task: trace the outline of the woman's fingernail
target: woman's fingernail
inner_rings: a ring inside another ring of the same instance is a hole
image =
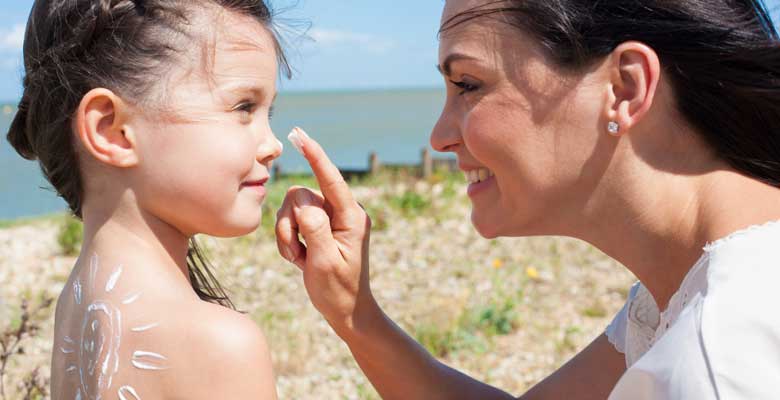
[[[291,142],[298,152],[302,155],[304,155],[303,148],[303,143],[301,138],[298,133],[298,128],[294,128],[290,133],[288,136],[288,140]]]
[[[303,138],[311,140],[310,139],[310,138],[307,134],[302,128],[298,127],[295,128],[298,132]]]

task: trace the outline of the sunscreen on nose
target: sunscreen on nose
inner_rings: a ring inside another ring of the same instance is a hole
[[[300,154],[304,156],[303,149],[304,145],[303,143],[303,139],[308,137],[304,131],[299,127],[295,127],[288,136],[288,139],[293,145]]]
[[[277,141],[277,142],[280,148],[280,152],[281,154],[284,150],[284,146],[283,142],[282,142],[277,138],[274,139]]]

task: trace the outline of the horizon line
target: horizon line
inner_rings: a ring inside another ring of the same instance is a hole
[[[307,89],[303,88],[285,89],[279,91],[279,95],[290,94],[296,95],[301,94],[321,94],[344,93],[378,92],[387,91],[387,92],[400,91],[423,90],[444,90],[445,88],[440,85],[410,85],[408,86],[390,86],[386,87],[378,86],[356,87],[334,88],[319,88]],[[17,99],[0,99],[0,105],[10,105],[15,106],[19,101],[18,97]]]

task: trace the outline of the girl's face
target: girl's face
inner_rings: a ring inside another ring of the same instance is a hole
[[[269,125],[272,104],[276,94],[277,58],[274,39],[268,30],[252,18],[225,13],[212,21],[213,32],[201,35],[205,43],[193,44],[189,64],[175,67],[170,81],[160,85],[167,88],[163,101],[167,106],[153,112],[143,112],[134,117],[140,160],[133,185],[140,207],[189,236],[198,233],[225,237],[243,235],[256,229],[261,219],[261,204],[265,197],[265,183],[268,179],[272,161],[281,155],[282,145],[275,137]]]
[[[481,182],[469,185],[469,196],[473,204],[472,221],[478,231],[486,237],[566,233],[565,221],[585,207],[599,175],[600,162],[589,162],[599,158],[598,142],[603,134],[605,140],[607,121],[602,121],[605,86],[589,71],[579,75],[562,73],[547,61],[532,37],[496,18],[485,17],[472,20],[442,33],[439,52],[439,66],[447,85],[447,101],[430,139],[434,150],[456,153],[460,167],[470,178]],[[485,0],[447,0],[442,21],[482,4]]]

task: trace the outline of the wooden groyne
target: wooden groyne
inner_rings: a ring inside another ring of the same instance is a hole
[[[419,164],[406,164],[382,163],[376,152],[371,152],[368,157],[368,165],[366,169],[339,169],[342,175],[347,181],[365,178],[379,173],[392,172],[427,179],[436,172],[441,171],[453,173],[458,171],[457,160],[449,158],[437,158],[432,156],[428,147],[421,150],[421,158]],[[276,163],[273,168],[272,175],[274,179],[278,179],[301,174],[289,174],[285,172],[280,164]]]

